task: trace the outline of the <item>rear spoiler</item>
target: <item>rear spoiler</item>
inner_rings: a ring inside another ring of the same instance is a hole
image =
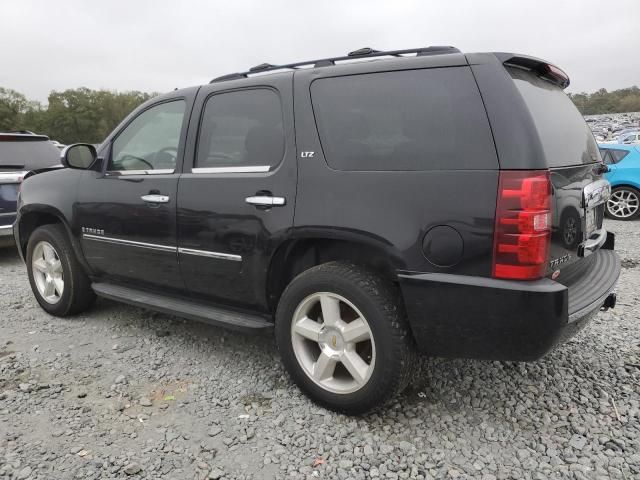
[[[544,60],[534,57],[523,55],[517,55],[510,53],[495,52],[495,56],[506,66],[510,66],[531,71],[543,78],[559,86],[563,89],[569,86],[570,80],[567,74],[560,68]]]
[[[0,142],[7,141],[11,142],[30,141],[49,141],[49,137],[45,135],[41,135],[30,133],[0,132]]]

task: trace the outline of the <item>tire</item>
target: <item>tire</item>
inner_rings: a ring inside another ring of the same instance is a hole
[[[561,215],[560,229],[563,245],[568,249],[574,249],[582,240],[582,235],[581,220],[579,214],[574,209],[570,209]]]
[[[352,415],[360,414],[382,405],[408,385],[414,363],[415,350],[398,288],[372,270],[347,263],[331,262],[314,267],[297,276],[284,291],[277,308],[275,329],[277,345],[284,365],[293,380],[306,395],[322,406],[335,411]],[[331,318],[340,318],[335,325]]]
[[[29,238],[27,249],[26,262],[29,280],[33,292],[40,306],[51,315],[63,317],[82,312],[91,306],[95,300],[95,295],[92,289],[90,280],[78,262],[63,225],[58,224],[49,224],[37,228]],[[48,284],[54,291],[46,290]],[[34,259],[38,261],[36,266]]]
[[[632,187],[626,186],[612,188],[611,196],[606,204],[606,210],[607,216],[613,219],[626,221],[636,219],[640,214],[640,191]]]

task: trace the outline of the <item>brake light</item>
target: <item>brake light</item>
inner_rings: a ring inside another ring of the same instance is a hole
[[[551,185],[549,171],[539,170],[535,171],[500,171],[494,235],[493,277],[498,278],[528,280],[537,279],[544,276],[549,254],[551,231]]]
[[[545,72],[544,76],[545,76],[558,83],[562,88],[566,88],[569,84],[569,78],[567,74],[562,70],[554,65],[548,63],[545,67]]]

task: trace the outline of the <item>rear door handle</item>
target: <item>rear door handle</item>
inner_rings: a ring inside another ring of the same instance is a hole
[[[140,197],[144,202],[151,203],[168,203],[170,199],[170,197],[165,195],[155,194],[147,194],[149,195],[144,195]]]
[[[283,206],[286,204],[286,198],[282,197],[263,195],[257,195],[245,198],[246,203],[256,206],[260,207],[260,206],[264,207]]]

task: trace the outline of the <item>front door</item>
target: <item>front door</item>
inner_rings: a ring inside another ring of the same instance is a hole
[[[250,84],[244,79],[240,90],[232,81],[216,83],[200,88],[191,123],[199,126],[189,131],[188,147],[185,156],[185,168],[178,185],[178,244],[180,266],[186,286],[193,296],[242,307],[266,308],[266,280],[270,261],[275,249],[289,235],[293,222],[297,174],[293,127],[292,80],[291,74],[255,77]]]
[[[82,230],[82,247],[87,261],[96,274],[116,281],[183,291],[184,287],[178,268],[176,238],[176,196],[180,165],[184,150],[184,140],[190,102],[188,98],[174,98],[152,105],[140,112],[114,136],[108,146],[106,172],[88,172],[79,185],[77,208],[77,224]]]

